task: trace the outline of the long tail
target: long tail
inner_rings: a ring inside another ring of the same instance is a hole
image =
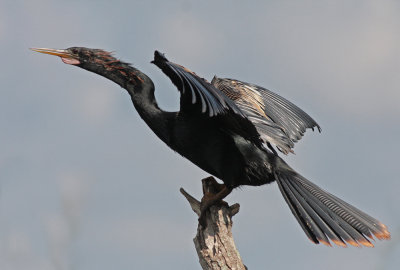
[[[277,163],[276,180],[280,190],[285,200],[299,223],[310,240],[316,244],[320,243],[331,246],[329,239],[336,244],[340,246],[346,247],[346,242],[351,245],[359,247],[361,245],[369,247],[374,247],[368,238],[373,239],[373,235],[379,239],[390,239],[390,234],[385,225],[351,205],[347,203],[317,186],[300,175],[293,170],[282,160],[279,157]]]

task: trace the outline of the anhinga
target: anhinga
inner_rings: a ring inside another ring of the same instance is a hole
[[[156,51],[152,62],[166,74],[180,91],[180,110],[176,112],[167,112],[160,109],[155,99],[153,82],[149,77],[129,64],[114,58],[110,53],[103,50],[78,47],[74,47],[63,50],[37,48],[32,50],[39,52],[59,56],[64,63],[77,66],[110,79],[128,91],[135,107],[141,117],[159,138],[171,148],[205,171],[222,180],[224,184],[219,184],[216,194],[205,194],[202,200],[200,221],[204,221],[205,212],[211,205],[227,196],[233,189],[242,185],[258,186],[276,181],[283,196],[297,220],[308,237],[312,242],[330,245],[329,239],[339,246],[346,246],[345,242],[355,246],[374,246],[367,238],[390,239],[390,234],[384,224],[315,185],[296,172],[279,157],[272,145],[285,154],[291,152],[295,142],[300,139],[307,128],[320,128],[316,122],[302,110],[287,100],[264,88],[236,80],[215,78],[210,83],[184,67],[167,60],[164,55]]]

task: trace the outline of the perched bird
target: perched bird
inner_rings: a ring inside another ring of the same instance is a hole
[[[210,83],[186,68],[167,60],[164,55],[156,51],[152,62],[168,76],[180,92],[180,110],[176,112],[166,112],[159,108],[154,95],[154,84],[149,77],[129,64],[117,59],[110,53],[103,50],[80,47],[73,47],[63,50],[36,48],[32,50],[39,52],[59,56],[65,64],[74,65],[108,78],[127,90],[138,113],[156,135],[172,149],[188,159],[202,169],[223,181],[215,194],[205,194],[201,203],[201,214],[199,220],[203,225],[206,211],[210,206],[226,197],[234,188],[244,185],[257,186],[277,181],[280,191],[295,217],[310,240],[315,243],[330,245],[329,239],[337,245],[346,246],[346,242],[355,246],[373,246],[369,239],[373,239],[373,235],[379,239],[390,239],[390,234],[384,224],[317,186],[296,172],[281,158],[273,147],[286,154],[291,153],[295,142],[299,141],[307,128],[320,129],[319,125],[305,112],[287,100],[264,88],[236,80],[215,78]]]

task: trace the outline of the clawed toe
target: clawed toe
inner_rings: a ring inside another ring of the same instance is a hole
[[[198,220],[203,229],[207,226],[207,222],[206,215],[208,209],[213,205],[218,202],[222,202],[222,199],[226,197],[232,190],[232,188],[227,188],[224,184],[220,184],[216,182],[216,181],[213,177],[209,177],[202,180],[203,182],[203,197],[200,203],[200,215]]]

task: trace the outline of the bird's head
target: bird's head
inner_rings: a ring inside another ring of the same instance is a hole
[[[64,63],[80,67],[87,70],[104,76],[116,82],[121,85],[123,82],[135,80],[137,76],[130,64],[121,61],[115,58],[112,53],[104,50],[81,47],[71,47],[66,49],[33,48],[30,50],[41,53],[52,55],[59,56]]]
[[[60,49],[38,48],[31,48],[31,50],[41,53],[52,55],[59,56],[63,62],[67,64],[79,66],[83,68],[89,69],[88,66],[92,66],[91,70],[97,66],[104,67],[120,61],[113,57],[111,52],[109,52],[99,49],[94,49],[82,47],[71,47],[66,49]]]
[[[76,66],[98,74],[107,78],[115,82],[124,88],[126,88],[134,84],[136,91],[141,88],[137,86],[142,84],[146,76],[128,63],[119,60],[114,57],[111,52],[106,51],[99,49],[94,49],[82,47],[72,47],[65,49],[34,48],[30,50],[41,53],[52,55],[59,56],[64,63]]]

